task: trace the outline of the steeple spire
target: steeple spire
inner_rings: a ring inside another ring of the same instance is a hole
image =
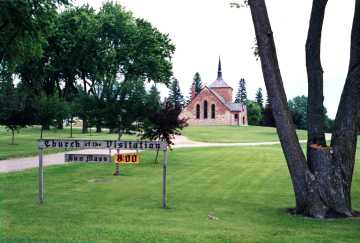
[[[219,55],[218,71],[217,79],[220,80],[218,79],[222,79],[222,75],[221,60]]]

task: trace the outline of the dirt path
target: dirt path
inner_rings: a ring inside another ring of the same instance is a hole
[[[242,143],[210,143],[193,141],[184,136],[176,136],[175,140],[175,144],[172,148],[180,148],[203,147],[218,147],[241,146],[253,146],[272,145],[276,145],[281,143],[277,141],[273,142],[264,142]],[[4,173],[8,172],[19,171],[31,168],[34,168],[38,166],[38,156],[32,156],[34,157],[21,158],[17,158],[5,160],[0,160],[0,173]],[[64,164],[64,156],[65,152],[59,153],[44,155],[44,166]],[[94,154],[109,154],[108,150],[80,150],[75,153]],[[326,139],[330,140],[332,134],[326,134]],[[306,143],[306,140],[301,140],[300,143]],[[112,154],[116,154],[116,150],[112,150]]]

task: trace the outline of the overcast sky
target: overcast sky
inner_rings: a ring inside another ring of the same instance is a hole
[[[168,33],[176,47],[176,51],[173,58],[173,69],[174,75],[180,82],[181,89],[184,95],[188,95],[194,73],[200,72],[204,84],[209,84],[216,79],[218,58],[221,55],[224,80],[234,88],[235,95],[240,78],[245,78],[247,83],[248,98],[254,99],[256,90],[260,87],[265,90],[260,64],[255,58],[252,49],[255,37],[249,8],[237,9],[230,8],[228,0],[116,0],[136,16],[146,19],[164,33]],[[305,51],[304,51],[312,0],[267,0],[269,15],[274,34],[281,71],[288,99],[298,95],[307,95],[307,78],[305,64]],[[322,60],[324,71],[324,83],[325,105],[330,116],[334,119],[347,72],[350,49],[350,36],[355,0],[336,1],[329,1],[324,24],[322,50]],[[87,3],[98,9],[105,0],[74,0],[76,5]],[[162,95],[167,95],[168,91],[161,87]]]

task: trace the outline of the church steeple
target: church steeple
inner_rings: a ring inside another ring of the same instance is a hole
[[[211,88],[228,88],[233,89],[223,80],[222,73],[221,60],[219,56],[218,68],[218,72],[217,79],[208,87]]]
[[[219,80],[222,79],[222,75],[221,60],[219,55],[218,71],[217,79]]]

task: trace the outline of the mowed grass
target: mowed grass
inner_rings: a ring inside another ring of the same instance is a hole
[[[294,206],[294,198],[287,168],[281,151],[280,146],[175,149],[169,155],[168,200],[169,209],[161,209],[161,165],[153,165],[154,152],[145,152],[141,154],[141,164],[136,166],[121,166],[121,177],[113,177],[114,164],[70,164],[45,168],[45,205],[36,204],[37,192],[37,174],[35,169],[17,173],[0,174],[0,238],[1,242],[232,242],[358,242],[360,238],[360,219],[316,220],[287,214],[285,209]],[[359,170],[357,166],[353,184],[353,207],[360,210],[360,187]],[[209,214],[217,218],[212,220],[208,218]]]
[[[183,129],[183,134],[192,140],[197,141],[206,142],[229,143],[237,143],[260,142],[264,142],[279,141],[278,136],[275,128],[270,127],[252,126],[190,126]],[[298,130],[297,133],[300,139],[307,139],[307,132],[303,130]]]
[[[11,145],[11,132],[5,129],[5,127],[0,126],[0,160],[17,157],[22,157],[34,155],[38,154],[37,141],[40,137],[40,127],[33,127],[21,129],[20,132],[15,134],[15,145]],[[92,133],[82,134],[80,129],[73,129],[73,138],[86,139],[117,139],[117,134],[109,134],[108,132],[96,133],[93,131]],[[58,129],[52,129],[48,131],[44,131],[43,138],[70,138],[70,129],[56,130]],[[64,151],[64,149],[49,149],[44,152],[49,153]],[[127,135],[123,135],[121,139],[136,139],[136,136]]]

